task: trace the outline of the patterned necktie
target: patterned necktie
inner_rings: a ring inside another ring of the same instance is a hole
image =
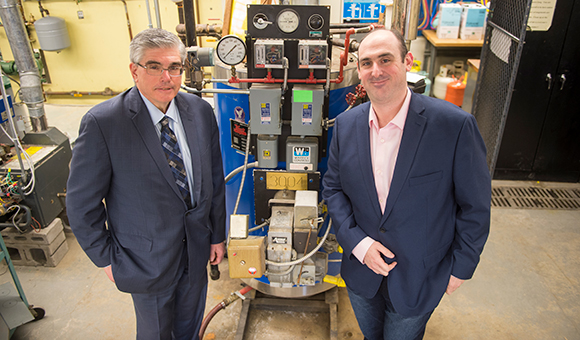
[[[166,116],[160,121],[161,125],[161,144],[174,177],[177,185],[185,201],[189,208],[191,205],[191,199],[186,171],[184,165],[181,152],[175,135],[169,126],[169,118]]]

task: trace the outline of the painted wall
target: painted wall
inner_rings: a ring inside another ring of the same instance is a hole
[[[50,75],[51,83],[42,85],[45,91],[63,91],[102,92],[107,86],[114,91],[120,92],[134,85],[129,72],[129,57],[128,49],[130,38],[124,6],[122,0],[43,0],[42,5],[52,16],[59,17],[66,21],[71,43],[70,47],[58,52],[44,52],[47,67]],[[133,36],[144,29],[148,28],[149,22],[145,0],[125,0],[129,16]],[[175,28],[179,22],[177,5],[171,0],[159,0],[159,6],[161,27],[171,32],[175,32]],[[34,49],[40,48],[32,21],[42,18],[37,1],[23,1],[23,10],[26,20],[30,23],[27,27]],[[47,96],[47,103],[58,104],[95,104],[110,98],[101,96],[85,96],[81,97],[63,96]],[[0,51],[4,60],[14,60],[4,29],[0,29]],[[152,26],[157,27],[156,17],[153,0],[149,0]],[[85,19],[79,19],[77,11],[81,11]],[[19,86],[13,83],[14,92]]]

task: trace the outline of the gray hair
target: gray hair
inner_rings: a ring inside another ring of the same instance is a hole
[[[181,62],[184,63],[186,56],[186,50],[182,41],[174,34],[159,28],[149,28],[140,32],[134,37],[129,46],[130,52],[130,61],[133,63],[139,63],[148,50],[160,48],[174,48],[178,49],[181,58]]]

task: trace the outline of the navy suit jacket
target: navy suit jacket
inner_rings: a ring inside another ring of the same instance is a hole
[[[179,92],[175,99],[184,128],[192,158],[195,206],[189,210],[178,189],[147,108],[135,86],[116,97],[92,108],[82,119],[79,136],[74,147],[67,192],[67,211],[72,229],[79,243],[91,260],[99,267],[111,266],[118,290],[131,293],[155,293],[165,289],[178,278],[185,265],[183,253],[186,246],[190,277],[193,285],[207,283],[206,268],[210,253],[210,246],[225,240],[225,188],[217,124],[211,106],[199,97]]]
[[[491,181],[486,162],[486,149],[473,116],[444,101],[413,93],[411,100],[384,214],[380,210],[371,163],[369,127],[369,103],[363,104],[339,115],[336,120],[329,153],[328,170],[323,179],[324,189],[323,193],[337,234],[337,239],[344,250],[341,273],[348,286],[357,294],[372,298],[379,290],[383,277],[376,274],[351,254],[353,249],[366,235],[380,242],[395,254],[397,265],[389,274],[387,280],[389,295],[396,311],[405,316],[421,315],[435,309],[446,289],[451,274],[460,279],[469,279],[474,272],[489,232],[491,189]]]

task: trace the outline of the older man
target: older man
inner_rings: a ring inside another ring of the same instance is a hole
[[[217,125],[211,106],[199,97],[179,92],[186,53],[184,46],[177,36],[161,29],[148,29],[137,34],[130,45],[130,71],[136,86],[115,97],[92,108],[83,118],[73,154],[67,194],[67,210],[72,228],[79,243],[95,265],[102,268],[121,291],[131,293],[136,311],[137,339],[196,339],[203,317],[207,285],[206,265],[209,259],[213,265],[221,261],[225,252],[225,214],[224,183]]]
[[[411,69],[413,59],[399,32],[381,29],[371,33],[360,43],[358,69],[359,77],[371,101],[338,116],[335,124],[329,153],[328,170],[323,179],[324,188],[323,195],[337,231],[337,238],[344,250],[341,273],[347,284],[350,299],[362,332],[367,339],[422,339],[427,322],[445,292],[450,294],[473,275],[489,231],[491,183],[486,161],[486,150],[473,116],[444,101],[412,93],[407,86],[405,73]]]

